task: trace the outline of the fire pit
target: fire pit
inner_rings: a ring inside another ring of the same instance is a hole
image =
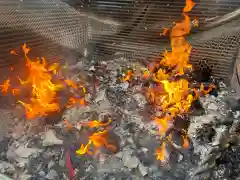
[[[157,179],[239,179],[240,128],[239,75],[239,50],[238,4],[229,1],[226,6],[232,6],[222,14],[225,5],[211,2],[212,10],[207,9],[209,1],[199,3],[191,0],[167,3],[163,2],[142,1],[137,3],[132,1],[118,2],[95,1],[82,4],[74,1],[18,1],[4,2],[0,9],[5,18],[0,19],[2,28],[0,32],[2,55],[1,65],[3,74],[0,80],[1,99],[0,154],[0,179],[40,180],[45,179],[88,179]],[[164,9],[163,14],[168,13],[172,16],[167,20],[158,10]],[[132,15],[126,22],[126,15]],[[203,17],[199,12],[206,12]],[[109,11],[108,5],[113,8]]]

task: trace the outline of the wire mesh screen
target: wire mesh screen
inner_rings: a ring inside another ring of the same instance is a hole
[[[39,57],[43,56],[50,60],[63,62],[66,61],[74,63],[82,54],[85,44],[89,41],[87,40],[95,35],[93,34],[99,35],[103,34],[103,29],[105,33],[111,34],[114,29],[110,28],[103,22],[99,23],[94,18],[90,18],[85,14],[78,11],[71,7],[67,4],[60,1],[50,0],[1,0],[0,13],[0,47],[1,51],[0,56],[0,67],[7,67],[13,64],[20,63],[18,57],[14,57],[9,53],[11,49],[19,48],[22,44],[26,42],[28,46],[32,48],[33,55]]]
[[[79,56],[81,56],[85,47],[94,46],[90,52],[93,58],[100,59],[110,60],[116,57],[116,54],[122,54],[130,61],[146,59],[150,60],[156,58],[169,45],[169,38],[158,36],[164,27],[169,27],[174,22],[182,19],[181,12],[186,0],[170,1],[144,0],[134,1],[130,0],[110,1],[94,0],[90,1],[78,0],[1,0],[0,13],[0,47],[1,51],[0,56],[0,67],[7,67],[13,64],[21,63],[19,59],[9,54],[10,50],[20,46],[25,42],[32,48],[35,56],[44,56],[50,60],[73,63],[77,61]],[[203,68],[210,67],[214,76],[226,79],[229,75],[239,44],[239,20],[235,19],[220,26],[209,29],[206,28],[208,24],[215,21],[225,15],[236,10],[240,7],[240,2],[237,0],[203,0],[195,1],[196,5],[190,15],[192,17],[197,17],[200,25],[198,29],[193,29],[193,33],[189,40],[193,48],[191,60],[198,68]]]

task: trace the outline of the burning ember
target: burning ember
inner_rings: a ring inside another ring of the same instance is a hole
[[[10,85],[10,80],[8,79],[7,81],[6,79],[2,85],[0,85],[1,89],[2,94],[3,93],[7,93],[9,89]]]

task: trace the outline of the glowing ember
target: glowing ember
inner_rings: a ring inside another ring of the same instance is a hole
[[[189,142],[186,136],[182,135],[183,142],[183,146],[184,148],[188,148],[189,146]]]
[[[192,21],[194,27],[199,27],[199,20],[197,18],[193,18],[195,19]]]
[[[12,93],[15,97],[16,96],[20,94],[20,90],[15,88],[13,90],[12,88]]]
[[[151,75],[151,72],[147,69],[143,69],[143,79],[149,79]]]
[[[1,91],[3,93],[7,93],[9,89],[10,85],[10,80],[8,79],[7,81],[6,79],[2,85],[0,85]]]
[[[113,120],[109,119],[108,122],[102,122],[95,120],[90,121],[81,123],[79,123],[83,126],[87,126],[91,128],[98,127],[108,126],[112,121]]]
[[[66,82],[68,86],[72,87],[73,89],[77,89],[78,88],[76,83],[74,81],[70,80],[65,80],[65,82]]]
[[[63,122],[65,125],[67,130],[70,130],[74,127],[73,126],[69,121],[65,120]]]
[[[156,159],[162,161],[166,160],[165,159],[166,151],[165,152],[166,146],[165,142],[163,142],[160,148],[156,150],[156,157],[157,155]]]
[[[73,106],[77,103],[77,99],[72,97],[71,97],[68,102],[66,106],[68,108],[72,107]]]
[[[13,49],[12,51],[11,49],[10,54],[14,55],[18,55]]]
[[[166,36],[168,34],[169,30],[168,28],[164,28],[162,33],[160,33],[160,36]]]
[[[128,81],[132,78],[134,74],[132,70],[128,70],[125,74],[123,78],[122,76],[122,81]]]
[[[89,154],[95,154],[99,151],[101,147],[104,147],[114,152],[116,151],[116,147],[113,145],[108,143],[107,139],[108,137],[108,132],[107,130],[103,130],[105,131],[96,132],[89,136],[89,140],[87,144],[88,145],[81,145],[80,150],[79,148],[76,152],[76,154],[80,155]],[[92,153],[91,149],[91,145],[92,146],[94,147],[94,151]]]

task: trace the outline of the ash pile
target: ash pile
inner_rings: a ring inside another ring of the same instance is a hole
[[[115,54],[116,58],[103,61],[98,61],[92,58],[91,53],[87,51],[79,60],[77,64],[69,66],[57,64],[48,65],[47,60],[43,59],[32,60],[28,54],[31,50],[25,43],[22,47],[26,63],[27,73],[27,78],[17,76],[17,86],[12,79],[7,79],[1,86],[2,98],[10,100],[11,108],[2,108],[0,146],[0,179],[39,180],[69,180],[77,179],[88,180],[125,180],[190,179],[239,179],[240,143],[239,135],[240,125],[240,100],[232,90],[227,87],[224,83],[209,76],[203,80],[196,77],[189,60],[192,48],[185,40],[184,36],[188,35],[192,26],[190,18],[187,14],[195,4],[191,1],[186,1],[186,6],[183,10],[184,21],[175,24],[170,30],[165,30],[163,34],[169,34],[171,42],[172,50],[164,53],[163,60],[149,63],[147,67],[140,62],[131,62],[120,52]],[[19,52],[11,51],[12,55],[20,56]],[[14,67],[11,71],[18,68]]]
[[[122,67],[127,67],[128,60],[120,58],[110,62],[102,62],[98,66],[94,61],[82,67],[88,74],[90,87],[94,87],[88,95],[88,104],[82,107],[73,106],[65,110],[58,121],[53,124],[49,124],[49,118],[26,122],[21,113],[20,107],[17,112],[2,110],[2,120],[7,119],[12,121],[13,130],[1,138],[1,158],[0,167],[2,179],[34,179],[38,180],[43,179],[108,179],[201,179],[205,178],[214,179],[239,179],[239,149],[240,107],[239,98],[221,82],[216,82],[216,89],[193,103],[191,113],[186,116],[176,118],[174,124],[170,127],[173,140],[166,143],[166,149],[163,162],[156,159],[156,150],[159,146],[161,137],[156,131],[157,127],[150,118],[153,113],[152,108],[145,96],[141,91],[141,87],[138,83],[118,81]],[[95,148],[100,146],[98,152],[90,154],[82,152],[76,153],[82,143],[86,145],[90,136],[94,139],[94,132],[103,131],[108,130],[108,139],[104,135],[100,145],[96,143]],[[183,146],[182,129],[186,130],[188,141],[187,145]],[[98,85],[92,86],[95,82],[102,82]],[[95,119],[100,120],[92,123]]]

